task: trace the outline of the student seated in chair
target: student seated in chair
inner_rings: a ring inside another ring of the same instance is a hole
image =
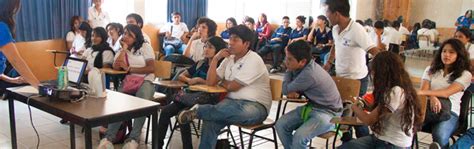
[[[342,101],[335,83],[327,72],[318,64],[312,60],[310,45],[303,40],[298,40],[287,46],[285,63],[287,70],[283,82],[283,94],[287,95],[288,98],[298,98],[302,95],[308,99],[308,104],[298,107],[294,110],[282,116],[277,122],[275,126],[276,130],[284,148],[301,149],[306,148],[311,139],[322,134],[334,129],[334,124],[330,123],[330,118],[342,115]]]
[[[222,128],[229,125],[250,125],[261,124],[267,117],[272,103],[270,87],[270,78],[262,59],[259,55],[249,49],[251,44],[256,39],[252,36],[254,32],[244,25],[239,25],[229,29],[230,37],[229,44],[229,48],[221,50],[216,54],[210,63],[207,79],[207,85],[215,86],[219,83],[222,87],[226,89],[228,93],[226,97],[216,105],[196,105],[191,108],[180,113],[178,117],[178,122],[182,124],[191,122],[193,119],[198,118],[203,120],[202,135],[199,148],[206,149],[214,148],[217,142],[218,135]],[[218,68],[217,63],[222,59],[224,59]]]
[[[421,124],[421,107],[420,102],[417,102],[417,97],[415,89],[414,89],[408,73],[405,69],[402,61],[398,55],[388,51],[384,51],[376,55],[372,62],[371,75],[374,82],[374,89],[373,93],[375,100],[374,105],[364,105],[355,98],[351,107],[358,119],[359,119],[364,123],[369,125],[374,134],[356,139],[342,144],[339,148],[344,149],[355,149],[386,148],[408,148],[411,146],[414,134],[413,129],[417,126]],[[370,113],[363,110],[366,109],[372,109],[368,107],[375,107]]]
[[[453,133],[457,128],[459,116],[461,111],[461,99],[465,90],[469,87],[472,75],[469,70],[470,68],[469,55],[461,41],[454,39],[447,39],[441,46],[437,52],[431,65],[426,68],[422,78],[421,89],[418,93],[420,95],[425,95],[429,97],[429,103],[427,109],[427,114],[429,109],[434,113],[441,115],[447,115],[445,120],[431,121],[427,122],[428,114],[427,115],[422,130],[427,131],[431,130],[433,141],[438,143],[443,148],[448,148],[449,144],[449,139]],[[449,102],[452,106],[446,106]]]
[[[194,33],[189,41],[187,46],[183,54],[185,56],[192,59],[195,62],[205,59],[204,54],[204,50],[205,43],[209,37],[215,36],[216,33],[217,25],[214,21],[210,19],[205,17],[201,17],[197,22],[198,26],[198,31]]]
[[[215,54],[219,52],[222,49],[227,48],[227,44],[221,37],[213,36],[205,43],[204,50],[205,59],[199,61],[179,75],[179,80],[186,83],[190,85],[201,84],[206,84],[207,73],[209,68],[209,64],[212,60]],[[170,118],[178,114],[178,112],[190,106],[185,103],[177,101],[170,104],[163,107],[160,116],[158,124],[158,133],[159,131],[158,140],[159,148],[162,148],[164,144],[164,141],[168,127],[170,123]],[[183,144],[182,148],[187,149],[193,149],[192,145],[191,130],[189,124],[181,124],[180,127],[181,137]],[[192,97],[192,95],[190,96],[183,95],[181,98],[188,97]],[[197,95],[193,97],[199,96],[199,93],[189,93]]]
[[[283,50],[286,46],[288,42],[289,38],[289,34],[290,34],[292,30],[289,26],[289,17],[285,15],[282,19],[282,25],[275,31],[271,37],[271,38],[268,43],[267,43],[263,46],[257,51],[258,54],[263,57],[269,53],[272,52],[273,57],[273,61],[272,66],[270,70],[270,73],[275,73],[283,70],[280,66],[283,60],[282,56],[284,51]]]

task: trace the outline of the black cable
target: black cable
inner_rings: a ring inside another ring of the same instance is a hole
[[[31,98],[31,97],[36,96],[38,95],[32,95],[28,97],[27,102],[29,113],[30,122],[36,134],[38,141],[36,147],[36,149],[37,149],[39,148],[40,140],[39,134],[37,130],[34,125],[32,117],[32,114],[29,102]]]

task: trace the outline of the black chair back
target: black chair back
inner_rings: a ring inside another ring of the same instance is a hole
[[[471,111],[470,107],[471,97],[472,99],[472,94],[470,91],[466,90],[463,95],[461,99],[461,106],[459,118],[458,123],[458,127],[454,134],[455,135],[459,135],[465,133],[468,128],[469,122],[468,124],[470,112]]]

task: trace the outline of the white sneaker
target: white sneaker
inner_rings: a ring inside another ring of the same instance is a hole
[[[114,149],[114,147],[112,143],[113,142],[111,142],[106,138],[105,138],[101,139],[101,140],[98,147],[96,148],[101,149]]]
[[[122,148],[123,149],[138,149],[139,144],[134,140],[130,140],[132,141],[129,141],[125,144],[124,145]]]

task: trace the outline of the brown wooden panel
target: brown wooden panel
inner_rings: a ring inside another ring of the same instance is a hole
[[[66,47],[65,40],[61,39],[55,39],[53,40],[34,41],[30,42],[17,42],[16,45],[22,57],[26,62],[36,77],[40,80],[51,80],[56,78],[57,72],[55,68],[54,69],[53,58],[54,54],[45,51],[47,50],[51,50],[66,51]],[[57,54],[56,61],[57,66],[62,64],[66,56],[63,54]]]

